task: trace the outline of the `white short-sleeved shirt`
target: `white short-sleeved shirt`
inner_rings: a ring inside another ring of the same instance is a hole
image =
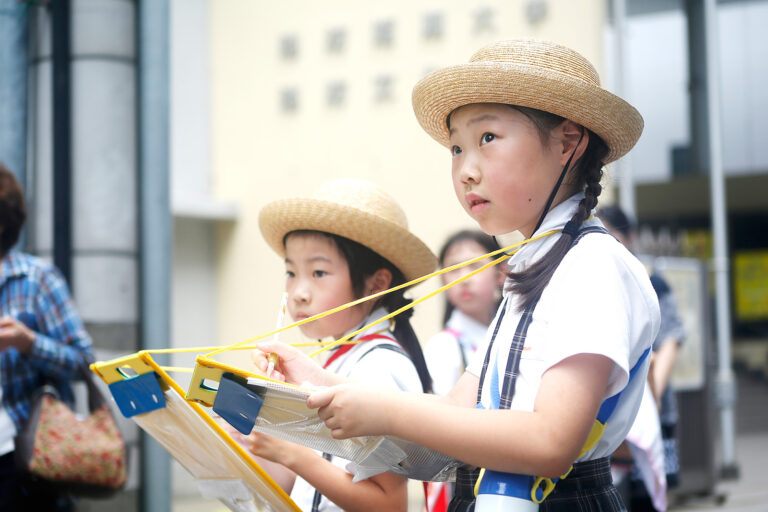
[[[329,370],[346,377],[355,382],[412,392],[422,393],[422,385],[416,369],[409,357],[401,352],[384,348],[372,348],[378,345],[392,345],[392,341],[376,339],[359,343],[328,366]],[[302,510],[310,511],[316,490],[301,477],[297,476],[290,496]],[[340,511],[343,510],[323,496],[319,507],[319,511]],[[384,308],[377,308],[365,319],[364,324],[371,323],[388,314]],[[383,323],[370,328],[356,337],[357,338],[376,333],[389,324]],[[340,468],[345,469],[349,461],[338,457],[332,457],[331,462]],[[379,334],[393,337],[392,333],[385,330]]]
[[[424,349],[424,354],[432,382],[433,392],[438,395],[446,395],[453,387],[465,370],[465,366],[471,361],[478,346],[485,337],[488,326],[470,317],[459,310],[454,308],[444,330],[429,339]]]
[[[543,374],[551,367],[571,356],[584,353],[604,355],[614,362],[604,399],[609,398],[625,388],[602,437],[595,447],[578,460],[585,461],[610,455],[624,439],[635,417],[641,400],[650,357],[644,360],[636,377],[627,385],[630,370],[653,341],[659,328],[659,306],[645,267],[620,243],[611,236],[601,233],[592,233],[584,236],[566,255],[556,270],[533,312],[520,362],[520,369],[511,406],[513,410],[532,411]],[[502,305],[507,308],[494,342],[480,402],[486,408],[490,408],[490,384],[493,364],[499,364],[499,375],[503,376],[512,339],[521,315],[515,296],[510,295]],[[509,261],[510,270],[516,272],[527,268],[549,251],[561,234],[555,234],[523,246]],[[536,234],[563,227],[575,212],[583,194],[577,194],[552,209]],[[492,329],[467,369],[473,374],[480,376]],[[585,222],[584,226],[602,226],[596,217]],[[497,322],[498,314],[491,326]]]

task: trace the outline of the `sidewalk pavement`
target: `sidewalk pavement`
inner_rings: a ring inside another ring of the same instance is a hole
[[[671,507],[669,511],[726,512],[768,512],[768,431],[763,432],[740,434],[736,440],[736,452],[740,473],[739,479],[732,481],[721,481],[716,485],[714,494],[698,499],[692,499],[685,503]],[[765,402],[768,409],[768,395]]]

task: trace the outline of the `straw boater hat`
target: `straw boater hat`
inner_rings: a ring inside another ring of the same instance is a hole
[[[413,91],[413,103],[415,114],[425,131],[444,146],[450,145],[447,118],[451,112],[461,106],[476,103],[500,103],[529,107],[549,112],[571,120],[584,126],[600,136],[610,149],[604,163],[617,160],[632,148],[639,138],[643,129],[643,119],[637,110],[624,100],[600,87],[599,76],[590,62],[574,50],[551,42],[529,39],[519,39],[494,43],[479,50],[470,59],[469,63],[447,67],[429,74],[416,84]]]
[[[404,274],[405,278],[409,281],[433,271],[437,266],[437,259],[428,247],[417,237],[409,231],[405,214],[393,198],[374,183],[358,179],[341,179],[326,183],[310,197],[300,197],[277,200],[265,205],[259,215],[260,229],[267,243],[281,256],[285,256],[284,238],[289,232],[297,230],[314,230],[335,234],[362,244],[388,260]]]

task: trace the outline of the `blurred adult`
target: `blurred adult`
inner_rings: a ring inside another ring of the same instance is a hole
[[[663,448],[665,477],[668,489],[677,486],[679,479],[679,459],[677,447],[676,430],[678,414],[675,396],[669,385],[669,381],[677,359],[679,348],[686,337],[671,288],[659,273],[652,269],[650,276],[651,281],[658,298],[661,316],[661,322],[659,332],[654,342],[652,363],[649,373],[649,384],[658,408]],[[605,226],[618,240],[631,249],[634,235],[634,224],[621,209],[615,206],[607,206],[599,210],[598,215]],[[643,494],[643,486],[634,480],[632,501],[635,505],[631,510],[653,510],[651,497]]]
[[[23,192],[14,175],[0,163],[0,314],[0,511],[65,511],[71,508],[70,500],[44,487],[36,486],[17,473],[14,467],[14,438],[28,419],[31,400],[45,384],[53,385],[64,402],[73,405],[74,399],[71,382],[78,374],[78,367],[92,361],[92,342],[77,311],[64,278],[54,266],[36,257],[13,249],[26,218],[26,210]]]
[[[471,277],[447,290],[445,294],[446,300],[442,331],[433,336],[426,344],[424,354],[432,380],[433,393],[446,396],[464,373],[468,364],[482,341],[500,303],[505,275],[503,269],[504,265],[500,264]],[[500,249],[494,238],[477,229],[469,229],[456,232],[445,241],[439,253],[439,262],[442,269]],[[426,494],[427,507],[430,512],[445,512],[453,495],[453,485],[448,482],[428,482]],[[490,262],[493,258],[487,258],[442,275],[443,285],[456,280]]]
[[[465,371],[466,367],[486,333],[500,302],[505,276],[502,265],[497,265],[452,287],[445,292],[446,300],[442,331],[434,336],[427,342],[424,352],[429,371],[433,381],[433,393],[440,395],[447,394]],[[494,238],[479,230],[461,230],[450,236],[443,245],[439,254],[440,267],[446,268],[500,249]],[[490,262],[494,258],[488,258],[442,275],[443,285],[460,278]]]

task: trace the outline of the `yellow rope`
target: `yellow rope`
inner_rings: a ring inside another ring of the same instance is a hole
[[[324,347],[309,354],[309,357],[313,357],[323,352],[339,345],[353,338],[359,334],[378,324],[395,316],[423,302],[457,284],[509,258],[509,255],[504,255],[447,284],[410,303],[359,329],[329,344]]]
[[[497,250],[436,271],[395,287],[347,303],[304,319],[259,335],[227,346],[160,349],[152,349],[144,352],[153,353],[208,352],[204,357],[208,358],[226,351],[251,349],[255,347],[245,345],[270,337],[284,331],[328,316],[370,300],[376,299],[389,293],[418,284],[426,280],[495,256],[503,252],[504,255],[457,279],[445,285],[399,309],[335,341],[318,342],[325,347],[311,353],[310,357],[314,356],[339,345],[357,343],[351,340],[354,336],[411,308],[495,265],[507,259],[519,250],[521,246],[559,232],[562,229],[555,229]],[[317,342],[311,343],[294,343],[293,346],[317,346]],[[184,368],[167,367],[171,371],[192,371]]]

